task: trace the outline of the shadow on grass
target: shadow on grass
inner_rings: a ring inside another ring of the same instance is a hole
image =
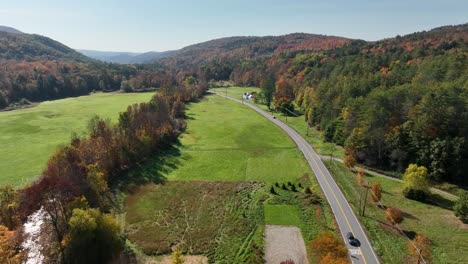
[[[413,231],[407,230],[402,230],[401,232],[410,239],[413,240],[415,237],[417,233]]]
[[[401,212],[402,213],[401,215],[405,218],[406,218],[419,221],[420,219],[413,215],[409,213],[402,211]]]
[[[451,211],[454,205],[454,201],[448,200],[450,199],[445,198],[438,194],[431,194],[426,201],[423,201],[423,204],[424,203],[440,207]]]
[[[449,210],[453,210],[454,202],[446,198],[445,198],[438,194],[430,194],[423,200],[419,200],[408,198],[414,201],[422,203],[429,205],[437,206],[438,207]]]
[[[182,162],[180,149],[181,143],[178,141],[166,149],[154,154],[154,155],[129,170],[116,185],[120,189],[124,191],[134,188],[134,187],[148,183],[164,184],[166,177],[165,175],[178,168]]]

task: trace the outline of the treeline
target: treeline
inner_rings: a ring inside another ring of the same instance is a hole
[[[132,105],[124,112],[120,114],[119,121],[114,125],[98,117],[93,118],[89,123],[89,137],[74,137],[68,145],[60,146],[49,160],[41,178],[24,189],[16,191],[9,187],[2,188],[1,196],[10,198],[1,201],[0,206],[11,205],[9,209],[0,215],[0,223],[13,230],[32,213],[42,208],[46,213],[49,222],[54,232],[53,248],[48,259],[65,263],[103,263],[117,256],[123,250],[125,238],[122,237],[118,223],[110,213],[115,212],[117,207],[113,188],[126,182],[125,172],[146,158],[169,147],[185,127],[185,103],[195,100],[205,93],[208,86],[192,77],[187,77],[183,82],[177,85],[175,81],[153,96],[150,102]]]
[[[154,67],[134,66],[93,62],[84,63],[78,62],[56,61],[33,61],[33,62],[9,60],[0,60],[1,67],[0,72],[0,109],[16,103],[20,103],[24,99],[35,102],[85,95],[95,91],[114,91],[122,89],[125,92],[129,92],[152,87],[159,88],[172,77],[170,72],[161,67]]]

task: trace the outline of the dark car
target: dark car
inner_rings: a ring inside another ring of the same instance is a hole
[[[360,245],[360,241],[354,237],[353,233],[352,232],[348,232],[347,234],[347,238],[350,245],[357,247],[361,246]]]

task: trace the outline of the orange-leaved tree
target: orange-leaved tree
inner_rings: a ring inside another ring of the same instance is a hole
[[[332,233],[328,231],[325,231],[321,233],[310,243],[311,251],[316,253],[320,260],[320,263],[342,263],[340,262],[330,262],[333,261],[339,261],[343,259],[347,262],[347,249],[340,239],[338,238]],[[328,262],[322,262],[322,260],[326,261]]]

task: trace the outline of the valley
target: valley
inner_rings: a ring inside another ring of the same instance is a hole
[[[11,3],[12,8],[0,9],[0,50],[0,263],[19,264],[180,264],[237,263],[268,264],[445,264],[466,263],[468,234],[468,27],[465,4],[427,2],[423,6],[407,3],[412,19],[402,18],[401,6],[388,3],[289,3],[193,2],[181,4],[150,2],[105,4],[85,1],[81,3],[27,4]]]

